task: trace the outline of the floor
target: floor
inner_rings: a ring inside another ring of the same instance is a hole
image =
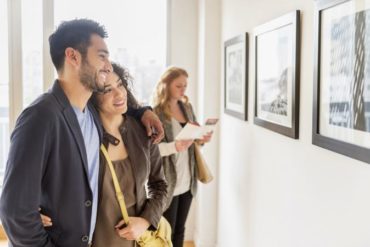
[[[185,242],[184,247],[194,247],[196,246],[192,243],[194,242]],[[0,247],[7,247],[8,245],[7,246],[7,241],[0,241]]]
[[[184,247],[195,247],[194,243],[189,241],[184,243]],[[0,247],[2,247],[1,244]]]

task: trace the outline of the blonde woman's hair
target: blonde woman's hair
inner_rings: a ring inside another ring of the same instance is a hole
[[[169,90],[170,86],[174,80],[182,76],[188,77],[188,75],[187,71],[183,69],[178,67],[173,66],[168,68],[165,71],[162,75],[156,86],[153,96],[153,105],[155,113],[158,113],[163,112],[166,119],[169,120],[171,119],[171,115],[169,103],[170,101],[170,94]],[[184,96],[182,100],[186,105],[188,102],[188,97]]]

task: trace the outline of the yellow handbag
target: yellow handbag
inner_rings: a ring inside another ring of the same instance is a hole
[[[172,247],[171,234],[171,227],[167,220],[162,216],[159,222],[157,230],[154,231],[150,230],[146,230],[136,241],[139,246],[144,247]],[[110,169],[112,176],[117,198],[121,211],[124,220],[127,225],[129,224],[129,218],[124,200],[124,197],[118,182],[117,176],[107,151],[104,145],[101,145],[100,149],[105,157]]]

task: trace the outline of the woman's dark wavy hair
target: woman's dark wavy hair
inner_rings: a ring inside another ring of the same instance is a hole
[[[129,87],[129,83],[131,86],[133,79],[128,70],[128,69],[118,64],[119,63],[112,62],[113,71],[121,80],[126,89],[126,91]]]
[[[137,101],[133,95],[132,92],[133,79],[128,70],[128,69],[116,63],[112,62],[113,72],[114,73],[120,78],[127,92],[127,103],[130,108],[138,108],[139,106],[138,102]],[[90,101],[98,111],[99,108],[99,102],[96,96],[100,93],[94,92],[90,100]]]

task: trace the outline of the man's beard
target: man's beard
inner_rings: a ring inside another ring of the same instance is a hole
[[[79,74],[80,80],[81,82],[85,87],[93,92],[103,92],[104,90],[104,85],[99,86],[98,75],[98,74],[94,69],[85,58],[84,60],[83,58],[81,70]]]

